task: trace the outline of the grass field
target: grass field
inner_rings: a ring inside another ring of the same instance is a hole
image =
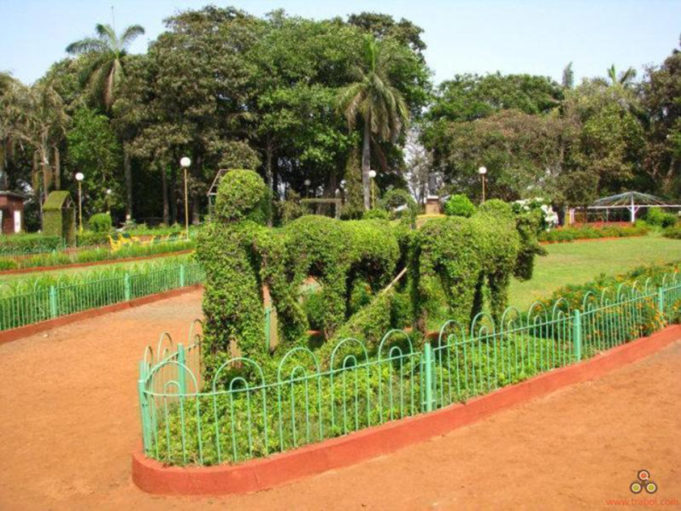
[[[654,235],[613,240],[580,242],[545,245],[548,255],[536,258],[534,276],[530,281],[522,282],[513,279],[511,286],[509,303],[522,310],[528,307],[535,299],[548,296],[556,289],[569,284],[579,284],[591,280],[600,274],[620,274],[640,265],[664,263],[681,260],[681,240],[669,239]]]

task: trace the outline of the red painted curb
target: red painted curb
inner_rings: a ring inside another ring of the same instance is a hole
[[[518,384],[505,387],[486,395],[472,399],[464,404],[455,404],[433,412],[395,421],[265,458],[249,461],[236,465],[223,465],[208,467],[170,467],[148,458],[138,449],[132,454],[132,479],[139,488],[150,493],[181,495],[209,495],[246,493],[268,489],[303,477],[354,464],[445,433],[476,421],[514,405],[549,393],[561,387],[598,377],[609,371],[644,357],[681,338],[681,325],[674,325],[654,334],[617,347],[588,360],[539,375]]]
[[[11,329],[0,331],[0,344],[13,341],[64,325],[118,311],[154,302],[160,300],[177,296],[193,290],[201,288],[203,284],[197,284],[187,287],[175,289],[105,306],[82,311],[52,319],[31,324]]]
[[[172,257],[192,253],[195,249],[187,249],[182,251],[168,252],[144,256],[115,259],[109,259],[98,261],[94,261],[82,263],[76,263],[63,265],[43,266],[39,267],[19,268],[0,271],[0,276],[12,274],[32,273],[36,272],[62,270],[101,265],[107,265],[146,260],[164,257]]]

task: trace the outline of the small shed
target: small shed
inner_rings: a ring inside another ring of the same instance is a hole
[[[22,232],[24,223],[24,202],[26,197],[18,193],[0,190],[0,234],[12,234]]]
[[[425,214],[441,214],[441,205],[439,196],[435,195],[428,195],[426,199],[425,208]]]
[[[47,235],[60,236],[71,246],[75,241],[75,207],[68,191],[57,190],[50,193],[43,205],[43,233]]]

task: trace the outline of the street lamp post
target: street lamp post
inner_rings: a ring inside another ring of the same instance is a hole
[[[189,235],[188,224],[189,226],[188,217],[188,188],[187,171],[191,163],[190,157],[181,157],[180,164],[183,169],[184,175],[184,200],[185,218],[185,222],[186,238],[189,239]]]
[[[371,208],[375,208],[375,182],[374,180],[377,174],[375,170],[370,170],[369,173],[370,180],[371,202]]]
[[[486,167],[482,166],[478,168],[478,172],[481,177],[482,185],[482,199],[481,203],[485,201],[485,196],[486,176],[487,171]]]
[[[110,196],[112,192],[113,191],[109,188],[107,188],[106,193],[106,205],[109,216],[111,215],[110,210]]]
[[[78,172],[75,176],[78,183],[78,192],[79,214],[79,232],[81,233],[83,232],[82,209],[82,182],[84,178],[84,173]]]
[[[309,188],[311,184],[311,182],[309,179],[305,179],[304,182],[306,189],[306,194],[309,199],[310,193],[310,192]]]

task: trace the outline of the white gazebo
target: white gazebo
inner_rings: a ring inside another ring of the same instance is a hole
[[[680,209],[681,205],[665,203],[663,199],[655,196],[638,192],[631,191],[598,199],[591,205],[586,208],[588,210],[604,210],[606,211],[620,209],[625,209],[629,211],[630,215],[630,223],[636,222],[636,214],[641,207],[648,208],[659,208]]]

